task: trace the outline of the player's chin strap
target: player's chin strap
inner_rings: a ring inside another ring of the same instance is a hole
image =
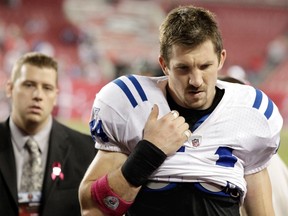
[[[145,183],[149,177],[164,161],[167,157],[166,154],[150,142],[145,140],[139,141],[134,150],[129,156],[126,161],[123,165],[121,169],[123,175],[128,182],[133,186],[138,187]],[[94,182],[91,187],[91,195],[92,199],[96,202],[100,210],[104,213],[108,215],[118,216],[122,216],[129,208],[133,203],[125,200],[111,190],[107,178],[107,174]]]

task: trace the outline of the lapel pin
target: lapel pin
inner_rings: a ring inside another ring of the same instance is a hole
[[[64,175],[61,169],[61,165],[60,162],[54,162],[52,165],[52,171],[51,176],[52,180],[54,180],[58,177],[62,180],[64,179]]]

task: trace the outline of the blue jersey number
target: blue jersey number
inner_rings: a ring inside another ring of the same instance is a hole
[[[237,162],[237,158],[232,154],[233,149],[228,147],[219,147],[215,153],[215,154],[219,155],[219,159],[216,161],[216,165],[222,166],[225,167],[234,167],[236,162]],[[185,146],[181,146],[179,150],[176,152],[185,152]]]
[[[108,137],[103,130],[102,126],[102,122],[100,119],[97,124],[98,125],[94,125],[96,124],[96,121],[94,120],[90,122],[90,128],[91,134],[95,142],[95,136],[99,137],[103,142],[109,142]]]
[[[219,147],[215,153],[219,155],[219,159],[216,161],[216,165],[227,167],[234,167],[236,162],[237,162],[237,158],[234,156],[232,154],[233,149],[228,147]]]

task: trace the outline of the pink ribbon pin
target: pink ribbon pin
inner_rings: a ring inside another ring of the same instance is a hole
[[[64,174],[62,172],[61,168],[61,164],[58,162],[54,162],[52,165],[52,171],[51,176],[52,180],[55,180],[58,176],[62,181],[64,178]]]

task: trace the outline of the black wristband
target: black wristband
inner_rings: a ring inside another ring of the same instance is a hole
[[[126,161],[123,165],[121,169],[123,175],[128,182],[133,185],[137,187],[138,187],[145,183],[149,177],[164,161],[167,157],[165,153],[158,148],[147,140],[140,140],[134,149],[134,150],[129,156]]]

